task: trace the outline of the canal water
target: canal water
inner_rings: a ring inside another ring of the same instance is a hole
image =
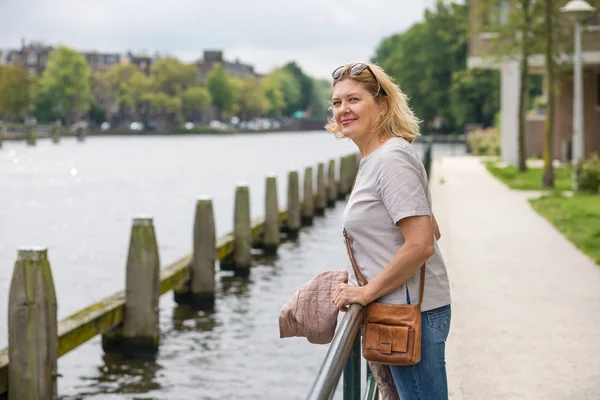
[[[279,203],[285,206],[287,171],[312,166],[356,151],[351,141],[336,139],[324,132],[289,133],[238,135],[123,137],[92,137],[82,144],[68,137],[57,146],[46,140],[31,148],[20,142],[5,142],[0,155],[0,348],[7,346],[7,299],[13,266],[19,246],[36,245],[48,247],[57,294],[59,319],[124,287],[127,249],[132,218],[138,215],[154,216],[161,261],[164,267],[191,251],[192,226],[195,201],[201,195],[212,197],[218,236],[231,231],[233,224],[233,196],[237,182],[249,183],[253,217],[264,215],[265,176],[272,172],[278,177]],[[277,319],[280,308],[299,286],[322,270],[346,266],[346,254],[340,237],[341,215],[344,205],[341,201],[312,226],[304,229],[296,242],[284,243],[276,257],[258,259],[249,279],[236,278],[229,273],[218,273],[215,312],[194,312],[175,304],[171,293],[162,296],[160,302],[161,343],[158,358],[152,362],[127,362],[102,355],[99,336],[59,359],[59,395],[66,399],[303,399],[309,389],[327,350],[327,346],[314,345],[301,338],[279,339]],[[438,144],[434,148],[434,156],[464,154],[464,147]]]

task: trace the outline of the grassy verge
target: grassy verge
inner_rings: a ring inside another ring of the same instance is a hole
[[[600,195],[578,195],[571,197],[566,197],[554,194],[530,200],[531,205],[537,212],[548,220],[578,248],[600,265]]]
[[[519,172],[515,166],[498,167],[495,162],[487,162],[486,167],[490,173],[499,179],[512,189],[523,190],[549,190],[542,185],[543,168],[529,168],[523,173]],[[570,168],[565,167],[554,168],[555,174],[555,186],[554,190],[571,190],[572,186],[571,181],[571,173]]]

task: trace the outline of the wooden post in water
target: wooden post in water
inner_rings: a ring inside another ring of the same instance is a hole
[[[317,197],[315,207],[315,215],[323,215],[326,207],[327,195],[325,182],[324,169],[324,163],[320,162],[322,163],[318,163],[317,170]]]
[[[339,184],[338,191],[338,199],[342,200],[346,198],[347,192],[348,168],[348,159],[346,155],[340,158]]]
[[[190,280],[174,291],[175,301],[180,304],[189,304],[196,309],[210,309],[214,308],[216,288],[215,277],[216,243],[216,234],[212,201],[208,196],[200,196],[196,203],[195,216],[193,235],[193,255],[190,267]]]
[[[288,175],[287,213],[288,211],[286,229],[288,237],[293,238],[297,237],[302,225],[301,214],[301,206],[299,188],[299,176],[298,171],[290,171]]]
[[[127,357],[140,358],[153,358],[158,351],[159,337],[159,315],[158,302],[160,294],[160,264],[158,248],[152,217],[133,218],[126,269],[126,299],[123,326],[103,336],[102,342],[105,353],[119,353]]]
[[[36,123],[34,120],[29,120],[25,122],[25,129],[26,141],[29,146],[35,146],[37,138]]]
[[[302,214],[302,225],[312,225],[314,216],[314,210],[315,208],[314,201],[313,182],[312,167],[306,167],[304,177],[304,189],[303,193]]]
[[[252,239],[250,213],[250,202],[249,189],[248,185],[244,183],[239,183],[236,189],[235,198],[234,223],[234,255],[233,262],[236,275],[245,276],[249,275],[251,264],[251,253]]]
[[[60,143],[61,137],[62,123],[60,119],[57,119],[51,129],[51,134],[52,142],[56,144]]]
[[[14,267],[9,293],[8,306],[8,338],[9,350],[8,381],[8,400],[30,399],[50,400],[57,398],[56,382],[58,350],[57,319],[57,308],[56,297],[52,275],[46,249],[38,248],[19,249],[18,258]]]
[[[327,207],[333,207],[338,197],[338,184],[336,180],[335,165],[335,160],[331,159],[329,162],[328,170],[327,193]]]
[[[277,183],[276,176],[273,174],[267,177],[266,182],[265,205],[265,219],[263,231],[262,249],[268,254],[276,254],[280,241],[280,235],[279,212],[278,204]]]

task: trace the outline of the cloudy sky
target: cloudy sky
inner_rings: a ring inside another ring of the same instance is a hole
[[[186,61],[193,61],[199,58],[205,49],[223,49],[225,58],[255,65],[257,71],[263,73],[294,59],[308,74],[317,77],[328,77],[331,70],[343,63],[353,60],[368,60],[382,38],[405,30],[421,19],[425,8],[433,4],[433,0],[162,0],[0,0],[0,49],[19,48],[22,37],[29,41],[42,41],[51,45],[64,44],[79,50],[90,50],[123,52],[127,50],[168,53]]]

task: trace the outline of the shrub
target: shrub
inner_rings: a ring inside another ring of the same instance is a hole
[[[499,131],[495,128],[489,128],[487,129],[479,129],[468,133],[467,138],[468,145],[470,150],[473,155],[500,155],[500,138]]]
[[[577,163],[575,176],[577,184],[577,190],[583,192],[599,193],[600,184],[600,157],[595,153],[587,159],[582,159]]]

